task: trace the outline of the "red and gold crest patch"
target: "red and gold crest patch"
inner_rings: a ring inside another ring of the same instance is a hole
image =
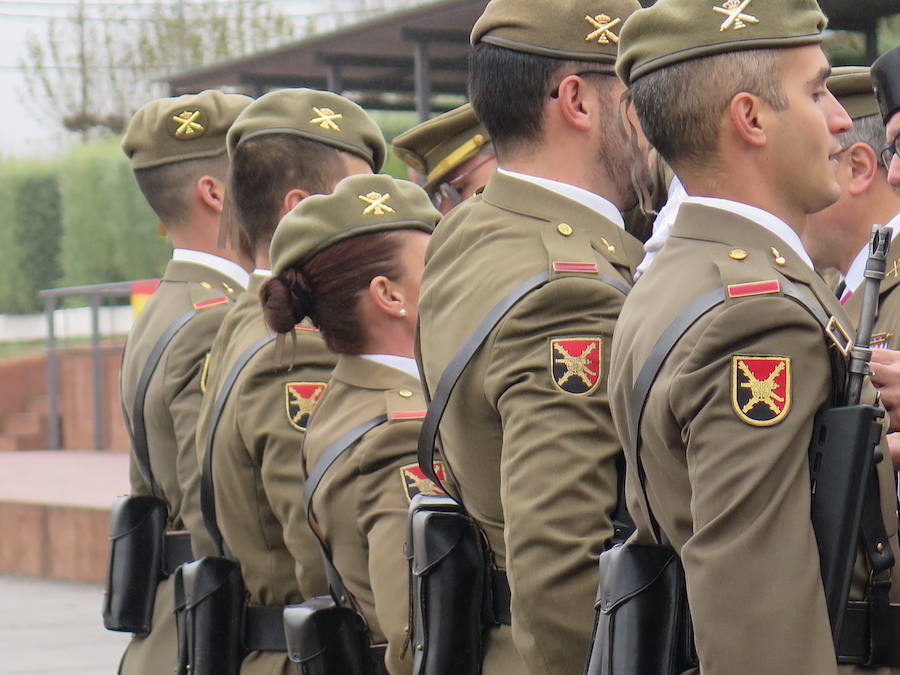
[[[426,477],[417,463],[402,466],[400,471],[406,495],[409,500],[419,494],[427,496],[446,496],[446,493]],[[435,473],[442,483],[446,480],[443,463],[439,461],[434,462]]]
[[[732,357],[732,405],[739,419],[753,426],[771,426],[778,423],[788,414],[791,404],[791,359],[787,357],[770,357],[737,355]]]
[[[313,382],[285,383],[285,390],[286,412],[289,423],[299,431],[306,431],[310,416],[326,388],[325,383]]]
[[[550,343],[550,365],[552,380],[559,389],[570,394],[585,395],[594,391],[599,383],[601,376],[601,349],[602,345],[600,337],[577,337],[562,339],[553,339]]]

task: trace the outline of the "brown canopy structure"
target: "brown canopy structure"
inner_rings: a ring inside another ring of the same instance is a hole
[[[421,4],[409,9],[393,12],[331,32],[317,35],[268,51],[175,74],[167,79],[172,94],[189,93],[215,87],[236,87],[256,96],[275,88],[305,86],[348,94],[366,108],[416,110],[423,121],[432,111],[448,109],[461,103],[466,91],[468,42],[470,29],[487,4],[487,0],[439,0]],[[862,31],[867,38],[867,59],[870,63],[877,55],[877,22],[880,17],[900,12],[900,0],[818,0],[830,20],[830,28]],[[654,0],[640,0],[646,7]]]

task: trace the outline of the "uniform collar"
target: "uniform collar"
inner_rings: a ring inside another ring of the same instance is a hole
[[[687,196],[681,204],[696,204],[731,212],[755,223],[772,233],[792,250],[811,270],[815,269],[813,263],[803,246],[799,236],[788,224],[774,215],[760,208],[732,200],[717,198]]]
[[[247,288],[249,281],[249,276],[245,270],[235,263],[218,256],[205,252],[190,249],[176,248],[173,252],[172,261],[188,262],[208,267],[215,270],[238,285],[242,288]]]
[[[270,277],[272,273],[271,269],[259,268],[254,268],[252,275],[257,276],[266,277],[264,278]]]
[[[625,224],[621,214],[614,204],[597,194],[576,186],[562,182],[512,171],[502,168],[498,168],[498,172],[507,176],[534,184],[581,204],[601,214],[624,230]]]
[[[355,387],[376,390],[384,390],[417,387],[419,382],[418,373],[412,377],[404,370],[364,357],[352,355],[340,354],[333,372],[334,378]]]
[[[415,359],[401,356],[386,354],[364,354],[359,357],[364,359],[388,366],[401,371],[417,379],[420,378],[417,364]]]
[[[645,256],[639,265],[635,274],[635,279],[639,278],[649,267],[655,257],[661,250],[671,234],[672,226],[676,219],[680,205],[688,196],[681,181],[674,175],[667,189],[667,200],[665,204],[660,210],[654,221],[652,236],[644,243]]]
[[[869,246],[867,243],[857,254],[852,262],[844,279],[846,291],[855,292],[860,286],[864,279],[864,274],[869,252]]]

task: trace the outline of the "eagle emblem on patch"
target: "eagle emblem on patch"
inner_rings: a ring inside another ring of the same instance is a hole
[[[573,337],[575,338],[553,339],[550,343],[550,366],[552,379],[556,387],[565,392],[576,395],[585,395],[594,391],[601,380],[601,353],[602,343],[600,337]]]
[[[400,471],[406,496],[411,501],[413,497],[420,494],[427,496],[446,496],[446,493],[426,477],[417,463],[413,463],[401,467]],[[442,483],[446,480],[443,463],[435,460],[434,465],[435,472],[437,476]]]
[[[787,416],[791,405],[791,361],[790,357],[735,355],[732,359],[732,406],[739,419],[749,425],[762,427],[775,425]]]
[[[317,403],[326,389],[325,383],[315,382],[294,382],[285,384],[286,413],[289,422],[296,430],[305,432],[311,415]]]

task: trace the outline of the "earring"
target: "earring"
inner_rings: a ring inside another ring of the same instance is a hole
[[[406,308],[401,308],[399,313],[401,314],[399,315],[404,317],[407,315],[407,311]]]

